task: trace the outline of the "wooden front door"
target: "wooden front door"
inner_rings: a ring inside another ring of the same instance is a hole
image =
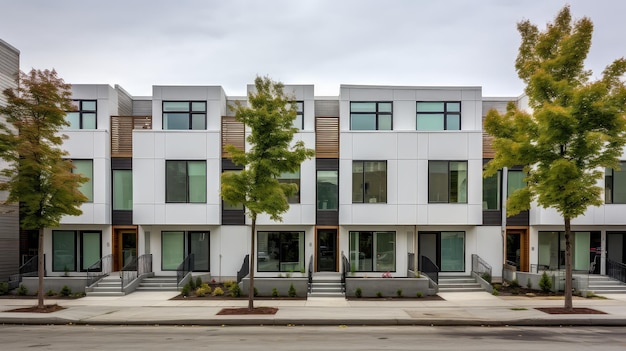
[[[135,229],[115,229],[113,237],[113,271],[120,271],[126,264],[132,260],[132,258],[137,256],[137,233]]]

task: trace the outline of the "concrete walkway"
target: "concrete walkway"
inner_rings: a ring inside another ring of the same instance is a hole
[[[589,326],[626,326],[626,294],[606,295],[607,299],[574,299],[574,307],[588,307],[607,314],[550,315],[535,309],[539,307],[563,307],[563,299],[516,297],[497,297],[485,292],[439,293],[443,300],[436,301],[406,300],[382,301],[372,300],[346,300],[342,298],[310,298],[306,300],[255,300],[255,307],[265,306],[278,307],[276,315],[248,315],[226,316],[216,315],[224,307],[247,307],[248,300],[170,300],[177,292],[136,292],[126,296],[114,297],[86,297],[74,300],[46,299],[45,303],[62,305],[66,309],[52,313],[5,312],[16,308],[35,305],[38,301],[31,299],[0,299],[0,324],[72,324],[95,325],[308,325],[466,325],[471,326],[486,325],[499,326],[506,325],[527,326],[556,325]]]

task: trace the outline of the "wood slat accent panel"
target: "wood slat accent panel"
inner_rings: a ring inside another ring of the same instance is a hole
[[[339,158],[339,119],[336,117],[316,117],[316,154],[316,158]]]
[[[228,152],[226,152],[225,147],[227,145],[232,145],[241,150],[244,150],[245,146],[245,127],[243,123],[236,120],[235,117],[229,116],[222,116],[222,158],[229,158],[230,156]]]
[[[150,116],[111,116],[111,149],[112,157],[132,157],[132,133],[133,129],[152,129],[152,121]]]
[[[495,157],[495,151],[493,148],[493,136],[489,135],[483,128],[482,136],[483,158],[487,158],[492,159]],[[484,117],[483,115],[483,127],[484,125],[485,115]]]

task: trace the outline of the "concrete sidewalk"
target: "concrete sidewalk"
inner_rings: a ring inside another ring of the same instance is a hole
[[[550,315],[535,309],[539,307],[563,307],[563,299],[550,299],[519,297],[497,297],[485,292],[449,293],[439,293],[443,300],[435,301],[405,300],[384,301],[370,300],[346,300],[342,298],[310,298],[306,300],[255,300],[255,307],[268,306],[280,308],[275,315],[248,315],[226,316],[216,315],[224,307],[247,307],[248,300],[170,300],[177,292],[136,292],[126,296],[116,297],[86,297],[74,300],[47,299],[46,304],[59,304],[67,309],[52,313],[5,312],[12,309],[34,305],[38,301],[31,299],[0,299],[0,324],[72,324],[95,325],[369,325],[391,325],[478,326],[482,325],[551,326],[565,325],[578,326],[626,326],[626,294],[607,295],[607,299],[574,299],[574,307],[588,307],[607,314]]]

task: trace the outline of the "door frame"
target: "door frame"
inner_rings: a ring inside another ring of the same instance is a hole
[[[135,234],[136,251],[138,252],[138,226],[114,226],[112,230],[112,247],[113,267],[113,271],[119,271],[123,268],[123,264],[122,245],[121,245],[123,234],[131,233]]]
[[[522,226],[507,226],[503,246],[504,251],[503,253],[506,258],[507,242],[507,237],[509,234],[516,235],[520,234],[520,266],[517,271],[524,272],[529,272],[530,261],[529,256],[530,255],[529,248],[530,244],[528,227]]]
[[[338,260],[339,252],[339,226],[315,226],[315,232],[314,259],[314,263],[313,272],[320,272],[318,264],[319,264],[319,235],[318,231],[334,230],[335,234],[335,253],[334,258],[335,264],[335,268],[334,272],[339,272],[339,258]]]

